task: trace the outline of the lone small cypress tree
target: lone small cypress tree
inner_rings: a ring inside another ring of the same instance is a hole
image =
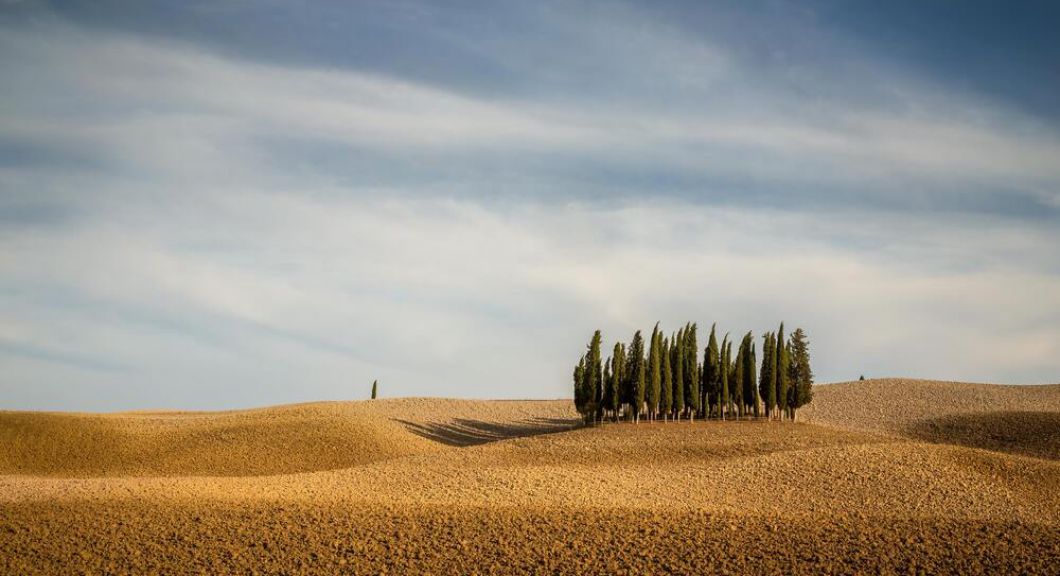
[[[374,399],[373,400],[377,398],[378,386],[377,388],[378,381],[374,379],[371,391],[371,399]]]

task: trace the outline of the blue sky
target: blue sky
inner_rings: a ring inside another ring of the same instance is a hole
[[[611,342],[660,321],[667,330],[692,320],[736,333],[771,330],[780,320],[809,332],[819,382],[889,375],[1022,384],[1060,381],[1060,45],[1060,9],[1050,2],[313,2],[7,2],[0,11],[0,407],[42,409],[218,408],[365,396],[376,378],[383,394],[513,398],[568,396],[571,367],[594,328]]]

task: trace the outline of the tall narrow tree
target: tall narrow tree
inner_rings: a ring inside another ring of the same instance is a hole
[[[671,359],[673,374],[673,397],[675,418],[679,418],[685,409],[684,396],[684,360],[682,343],[684,338],[683,331],[679,330],[672,343]]]
[[[601,353],[600,348],[602,339],[600,330],[596,330],[588,347],[587,359],[588,381],[587,400],[589,404],[587,407],[597,418],[602,408],[602,393],[603,389]]]
[[[761,366],[761,371],[759,387],[766,417],[771,418],[773,414],[776,404],[775,380],[773,375],[775,364],[775,360],[773,356],[774,342],[774,337],[772,333],[767,332],[764,336],[763,349],[763,360]]]
[[[743,418],[745,410],[745,400],[743,391],[744,375],[744,363],[746,351],[743,340],[737,348],[737,353],[733,363],[732,380],[737,418]]]
[[[646,368],[644,342],[640,330],[636,330],[630,346],[629,357],[632,385],[632,395],[631,399],[632,411],[632,415],[634,422],[638,421],[644,405],[646,382]]]
[[[745,348],[743,378],[743,386],[744,390],[745,404],[750,407],[750,411],[756,418],[759,414],[759,401],[757,385],[756,371],[755,348],[753,334],[749,332],[745,335],[743,346]]]
[[[717,412],[720,418],[721,413],[720,390],[720,355],[715,333],[716,325],[712,325],[708,345],[704,354],[703,377],[707,390],[708,402],[708,406],[713,405],[717,408]]]
[[[661,335],[659,332],[657,323],[652,333],[649,352],[649,374],[647,390],[646,394],[647,398],[647,407],[649,419],[654,419],[659,409],[662,380],[661,367]]]
[[[699,379],[698,375],[699,369],[697,361],[698,356],[697,327],[695,323],[691,323],[686,326],[684,348],[684,358],[685,362],[684,375],[685,404],[689,413],[690,421],[694,419],[694,415],[699,409]]]
[[[609,408],[612,412],[613,419],[617,421],[621,407],[622,401],[622,384],[624,377],[625,366],[624,353],[624,347],[620,342],[615,344],[612,359],[612,368],[609,395]]]
[[[718,368],[719,372],[720,390],[720,411],[721,419],[725,420],[729,412],[730,398],[730,394],[728,376],[728,360],[727,356],[728,334],[726,334],[723,339],[720,350],[719,364]]]
[[[788,412],[788,406],[787,397],[789,380],[788,367],[788,356],[783,323],[781,323],[777,335],[775,376],[777,383],[777,395],[778,411],[782,419]]]
[[[371,394],[371,399],[374,399],[373,400],[377,398],[378,386],[378,381],[374,380],[372,385]]]
[[[812,399],[813,372],[810,365],[809,342],[802,328],[797,328],[792,334],[790,338],[791,351],[789,369],[789,403],[792,421],[796,418],[798,408],[808,404]]]
[[[671,366],[670,345],[669,340],[665,338],[661,338],[661,344],[659,352],[661,357],[661,373],[662,377],[661,388],[661,411],[665,420],[670,414],[673,408],[672,370]]]

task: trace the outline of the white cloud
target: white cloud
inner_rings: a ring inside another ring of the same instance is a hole
[[[228,59],[192,48],[59,26],[0,35],[0,73],[13,80],[0,101],[0,138],[79,151],[99,164],[14,163],[0,167],[0,203],[45,203],[71,212],[61,223],[25,223],[0,232],[0,349],[5,367],[0,394],[7,405],[56,407],[217,406],[358,395],[359,386],[379,377],[390,393],[513,397],[565,395],[571,364],[594,327],[614,341],[661,319],[668,330],[689,319],[735,331],[771,329],[781,319],[808,329],[815,346],[818,374],[825,380],[883,373],[975,380],[1038,381],[1060,370],[1060,281],[1054,259],[1060,232],[1032,221],[910,211],[876,214],[854,203],[819,213],[807,208],[781,211],[747,203],[724,206],[646,194],[612,202],[588,201],[547,162],[523,173],[525,189],[562,188],[568,197],[492,201],[499,183],[480,176],[462,153],[516,165],[530,152],[572,159],[594,158],[638,169],[684,174],[738,175],[771,183],[781,197],[788,182],[855,185],[897,177],[890,194],[930,195],[937,180],[952,188],[983,181],[1036,191],[1055,206],[1060,150],[1055,133],[1029,126],[1011,112],[980,107],[955,94],[953,111],[927,105],[915,114],[845,108],[827,117],[762,113],[760,93],[749,107],[736,98],[714,100],[717,106],[661,112],[649,104],[594,108],[577,101],[526,102],[485,98],[358,72],[289,68]],[[296,172],[298,153],[277,158],[261,148],[269,137],[346,145],[343,154],[439,152],[428,160],[468,174],[456,195],[451,184],[342,183],[324,171]],[[698,53],[713,73],[704,90],[736,73],[722,53]],[[660,58],[682,52],[671,37]],[[107,394],[74,393],[81,384]]]

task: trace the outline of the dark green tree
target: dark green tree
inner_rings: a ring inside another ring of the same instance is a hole
[[[603,391],[600,404],[600,409],[604,418],[610,414],[611,398],[612,367],[613,363],[612,357],[608,356],[604,361],[603,382]]]
[[[632,373],[632,392],[631,403],[632,415],[634,422],[638,421],[639,417],[643,410],[646,392],[646,366],[644,342],[640,330],[636,330],[630,346],[630,370]]]
[[[661,344],[659,351],[661,358],[661,373],[662,377],[661,388],[661,411],[665,420],[671,413],[673,406],[672,371],[671,365],[670,344],[668,339],[662,337]]]
[[[679,418],[685,409],[684,398],[684,359],[682,343],[684,339],[683,331],[679,330],[676,336],[672,339],[671,362],[673,373],[673,398],[675,419]]]
[[[726,334],[723,339],[721,346],[718,370],[719,370],[720,387],[720,401],[721,409],[720,411],[721,419],[724,420],[730,411],[730,395],[728,373],[728,368],[729,364],[727,348],[728,348],[728,334]]]
[[[809,348],[809,342],[802,328],[797,328],[790,337],[789,380],[789,403],[792,421],[796,418],[798,408],[808,404],[812,399],[813,372],[810,365]]]
[[[752,337],[751,346],[751,350],[749,358],[748,376],[750,381],[751,392],[754,403],[753,410],[755,418],[760,417],[760,410],[761,400],[756,376],[757,358],[756,345]]]
[[[760,395],[763,402],[765,414],[767,418],[771,418],[774,412],[776,405],[776,394],[774,374],[774,370],[776,362],[774,356],[775,339],[773,333],[768,332],[764,335],[763,352],[763,360],[761,365],[760,386]]]
[[[788,411],[788,388],[789,384],[787,343],[784,336],[784,327],[782,322],[777,334],[775,375],[777,383],[777,391],[776,396],[778,404],[778,410],[782,418],[786,415],[790,415]]]
[[[573,375],[574,383],[574,402],[577,411],[584,416],[587,402],[585,386],[586,380],[584,376],[586,360],[584,354],[575,367]]]
[[[374,399],[373,400],[377,398],[378,388],[378,381],[374,379],[371,391],[371,399]]]
[[[612,413],[613,419],[617,420],[620,412],[622,401],[622,385],[624,380],[625,366],[625,349],[623,343],[615,343],[612,359],[611,377],[608,406]]]
[[[596,330],[588,347],[587,362],[586,370],[588,370],[588,390],[587,390],[589,405],[587,407],[592,413],[598,417],[603,408],[602,403],[603,382],[602,377],[601,343],[602,339],[600,330]]]
[[[661,342],[662,338],[657,323],[652,333],[649,352],[649,374],[647,390],[646,394],[647,398],[647,408],[649,419],[654,419],[658,413],[659,407],[662,381],[661,350]]]
[[[743,391],[745,354],[746,352],[743,340],[737,348],[736,356],[733,362],[732,377],[732,385],[736,411],[738,418],[743,418],[745,410],[745,401]]]
[[[695,323],[686,324],[684,350],[685,367],[683,371],[685,380],[684,386],[686,407],[689,412],[690,422],[694,417],[696,413],[700,408],[699,391],[699,367],[697,361],[698,352],[697,335],[697,327]]]
[[[744,408],[747,413],[758,417],[758,379],[755,378],[755,337],[752,333],[748,332],[743,337],[743,342],[739,345],[743,350],[743,398]]]
[[[717,413],[720,417],[721,412],[720,408],[721,404],[720,375],[720,355],[715,333],[716,325],[712,325],[707,348],[705,350],[703,366],[703,374],[702,378],[706,389],[708,408],[708,413],[710,409],[709,406],[713,406],[717,409]]]

